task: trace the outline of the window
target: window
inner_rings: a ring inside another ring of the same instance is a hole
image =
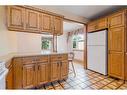
[[[52,38],[42,38],[42,48],[41,46],[42,50],[51,51],[52,49]]]
[[[78,50],[84,50],[84,35],[82,34],[77,34],[79,35],[74,35],[73,38],[73,49]]]

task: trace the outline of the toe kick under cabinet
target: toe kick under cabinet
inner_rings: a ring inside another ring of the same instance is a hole
[[[13,58],[14,80],[14,89],[25,89],[38,87],[46,83],[58,80],[61,80],[67,78],[68,74],[69,65],[68,64],[68,54],[55,54],[51,55],[47,55],[33,56],[21,57],[17,57]]]

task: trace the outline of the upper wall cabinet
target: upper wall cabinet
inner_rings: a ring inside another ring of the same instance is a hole
[[[90,32],[103,29],[107,28],[108,26],[107,18],[105,18],[107,17],[103,18],[93,21],[89,23],[88,24],[88,32]]]
[[[62,24],[63,20],[63,19],[59,17],[55,17],[54,15],[54,34],[56,34],[61,35],[63,31],[63,22]]]
[[[47,32],[52,33],[52,20],[53,16],[46,14],[42,13],[41,12],[40,17],[41,23],[40,21],[41,25],[40,24],[41,31],[43,31]]]
[[[26,14],[25,12],[26,16],[25,14],[26,18],[25,16],[26,26],[26,30],[37,31],[38,33],[39,29],[39,12],[27,9],[26,10]]]
[[[98,30],[107,28],[108,25],[107,18],[102,18],[98,20],[97,21],[97,25],[96,30]]]
[[[125,22],[124,18],[124,14],[125,16],[124,11],[119,11],[121,12],[118,12],[108,17],[110,18],[108,18],[109,26],[110,28],[117,27],[124,26],[124,20]]]
[[[89,23],[88,22],[88,27],[87,31],[89,32],[97,30],[96,29],[96,22],[94,21]]]
[[[7,13],[8,21],[8,29],[11,30],[18,31],[39,33],[47,33],[58,35],[62,35],[63,33],[63,16],[58,15],[50,12],[45,12],[44,10],[36,9],[30,7],[22,6],[8,6],[7,9],[8,15]]]
[[[24,12],[25,9],[21,7],[13,6],[9,7],[7,7],[7,11],[8,23],[8,28],[11,30],[20,30],[24,29],[24,16],[25,12],[24,14],[25,10]]]

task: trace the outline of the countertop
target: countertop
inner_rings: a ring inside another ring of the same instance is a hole
[[[46,52],[40,52],[26,53],[27,52],[23,53],[10,53],[6,55],[2,56],[0,56],[0,61],[5,62],[6,63],[6,67],[8,67],[11,62],[11,59],[17,57],[21,57],[34,56],[48,55],[62,54],[69,54],[66,52],[50,52],[44,51]]]

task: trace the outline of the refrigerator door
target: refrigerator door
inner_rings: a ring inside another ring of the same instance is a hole
[[[106,59],[107,55],[105,54],[106,52],[106,47],[104,46],[88,46],[88,47],[87,51],[88,49],[87,57],[88,61],[87,59],[88,65],[87,64],[88,68],[88,69],[98,72],[102,74],[107,75],[107,57]]]
[[[102,30],[104,31],[101,31],[90,33],[87,34],[87,45],[106,45],[106,30]]]
[[[87,41],[87,63],[88,69],[98,72],[102,74],[107,75],[107,31],[105,30],[96,32],[90,33],[88,33],[87,38],[88,36]]]

